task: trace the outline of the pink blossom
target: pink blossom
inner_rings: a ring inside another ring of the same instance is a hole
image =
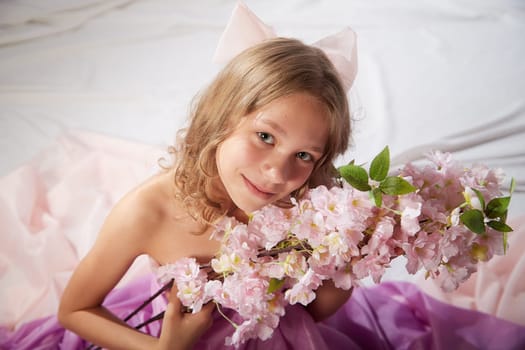
[[[231,231],[228,237],[227,244],[223,246],[227,251],[234,252],[238,255],[244,259],[251,259],[257,257],[258,249],[261,245],[261,237],[252,233],[250,227],[245,225],[236,225]]]
[[[290,289],[286,290],[285,294],[285,298],[290,304],[294,304],[299,303],[303,305],[307,305],[315,298],[315,294],[314,290],[318,288],[322,281],[316,273],[310,268]]]
[[[365,236],[363,232],[364,231],[359,231],[354,229],[348,228],[343,232],[344,236],[344,240],[348,248],[348,252],[353,256],[355,256],[359,254],[359,248],[358,246]]]
[[[345,289],[343,290],[348,290],[353,287],[357,280],[356,276],[352,273],[352,269],[348,266],[349,267],[345,266],[344,267],[338,268],[332,276],[332,280],[334,281],[334,285],[338,288]]]
[[[222,242],[220,250],[210,263],[211,267],[221,278],[208,280],[207,272],[210,267],[202,268],[194,258],[186,258],[159,268],[159,282],[164,283],[174,279],[179,291],[177,295],[185,305],[197,312],[203,304],[212,300],[219,306],[236,310],[241,321],[234,325],[235,330],[225,343],[236,346],[251,338],[268,339],[276,328],[287,304],[309,305],[316,297],[315,291],[326,280],[331,280],[338,288],[349,289],[361,279],[369,276],[378,284],[393,259],[403,254],[407,260],[406,269],[408,273],[415,273],[422,269],[446,291],[453,291],[475,271],[478,263],[504,253],[504,234],[487,226],[484,234],[475,234],[462,223],[461,216],[466,209],[473,208],[483,211],[483,205],[476,192],[481,193],[485,203],[501,195],[502,172],[478,164],[469,170],[455,161],[450,154],[437,151],[428,154],[429,163],[422,166],[407,163],[398,174],[418,188],[415,192],[397,196],[383,194],[381,207],[376,207],[368,193],[354,189],[347,183],[329,188],[322,186],[309,190],[301,200],[292,199],[293,208],[284,209],[270,205],[254,213],[247,225],[229,217],[219,221],[212,237]],[[371,186],[380,186],[378,181],[370,181]]]
[[[402,196],[399,200],[399,208],[402,212],[401,217],[401,229],[407,234],[411,236],[417,233],[420,229],[419,221],[421,213],[421,199],[417,194],[412,193],[405,196]]]
[[[469,252],[469,247],[475,238],[475,234],[462,225],[457,226],[453,226],[445,230],[443,235],[441,236],[439,246],[444,259],[447,261],[451,258],[460,254],[463,252]]]
[[[428,270],[435,270],[441,261],[441,257],[439,249],[439,243],[440,239],[439,235],[433,234],[429,235],[424,231],[419,231],[417,238],[410,242],[404,243],[402,246],[405,252],[405,255],[407,259],[406,268],[407,272],[414,274],[423,266]]]
[[[226,277],[223,282],[220,294],[216,299],[222,306],[234,309],[242,316],[246,318],[263,312],[268,308],[267,301],[272,298],[267,292],[269,284],[267,279],[258,277],[255,273],[249,276],[244,276],[233,274]]]
[[[476,262],[472,260],[468,254],[463,255],[459,255],[452,258],[447,263],[443,264],[440,268],[437,276],[436,281],[445,292],[450,292],[458,288],[459,284],[460,284],[467,280],[470,276],[476,269]]]
[[[347,212],[343,215],[344,219],[338,225],[339,230],[345,231],[346,230],[365,231],[371,218],[374,218],[376,214],[376,209],[368,194],[357,190],[353,188],[348,184],[343,185],[342,195],[343,199],[346,203]]]
[[[477,253],[477,260],[482,261],[487,261],[491,259],[494,255],[503,255],[507,247],[505,246],[502,233],[496,231],[491,228],[487,227],[487,230],[485,234],[475,236],[472,244],[471,253],[472,256],[472,249],[477,249],[483,251],[483,255]]]
[[[502,195],[500,189],[504,179],[504,174],[502,169],[490,169],[486,166],[481,164],[476,164],[471,168],[466,170],[460,180],[464,187],[474,188],[480,191],[485,198],[487,202],[491,199]]]
[[[338,200],[337,196],[334,195],[334,191],[328,190],[326,186],[319,186],[309,191],[309,197],[313,206],[314,210],[318,211],[324,216],[340,215],[344,213],[344,209],[342,208],[343,202]]]
[[[183,305],[192,308],[194,313],[199,312],[203,304],[209,301],[209,297],[205,292],[205,287],[207,280],[207,273],[201,269],[195,258],[183,258],[172,264],[168,264],[160,267],[158,271],[159,279],[160,283],[164,284],[168,282],[169,280],[174,279],[176,285],[178,290],[177,296]]]
[[[335,256],[345,254],[350,249],[346,241],[346,237],[339,232],[333,231],[324,236],[323,243],[326,247],[327,246],[330,254]]]
[[[286,211],[281,208],[275,206],[269,205],[254,213],[252,219],[249,224],[251,234],[256,234],[260,235],[262,241],[260,245],[263,246],[267,250],[271,249],[280,242],[285,239],[288,234],[291,225],[293,212],[291,211]]]
[[[336,265],[336,256],[330,254],[329,248],[323,245],[319,245],[312,251],[311,255],[308,259],[308,266],[312,269],[319,275],[325,276],[332,274],[333,270]]]
[[[278,322],[278,317],[277,319],[277,324],[273,318],[269,317],[261,320],[258,320],[254,318],[250,318],[246,320],[241,324],[236,326],[234,332],[231,337],[226,337],[225,344],[229,346],[237,346],[243,343],[248,339],[254,338],[258,338],[262,340],[266,340],[270,338],[273,333],[273,329],[277,328]]]
[[[280,280],[285,278],[285,272],[284,265],[277,259],[270,257],[265,257],[257,259],[257,263],[260,264],[260,269],[259,273],[263,276]]]
[[[211,259],[211,265],[214,271],[218,273],[229,273],[242,270],[243,258],[234,251],[228,254],[222,254],[217,258]]]
[[[281,265],[285,275],[294,278],[304,275],[307,269],[307,264],[304,255],[297,251],[293,250],[294,251],[279,254],[278,259],[280,265]]]
[[[229,235],[233,227],[234,227],[241,223],[239,222],[233,217],[225,217],[220,220],[216,223],[215,229],[211,234],[209,239],[213,239],[221,241],[221,240],[225,239],[224,235]]]
[[[312,247],[316,247],[322,243],[325,232],[325,221],[323,215],[319,212],[309,209],[307,209],[300,213],[298,219],[297,225],[292,228],[292,233],[300,240],[307,240]]]
[[[371,276],[375,283],[379,283],[385,271],[385,267],[389,264],[390,259],[387,256],[375,254],[370,254],[363,257],[359,260],[353,265],[353,272],[358,279],[362,279],[366,277]]]

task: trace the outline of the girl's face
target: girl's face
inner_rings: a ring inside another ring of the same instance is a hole
[[[216,157],[217,167],[221,181],[234,204],[245,213],[250,213],[266,205],[286,197],[305,183],[311,174],[317,161],[322,157],[328,137],[328,112],[324,104],[307,93],[297,93],[277,99],[258,110],[244,117],[234,131],[218,147]]]

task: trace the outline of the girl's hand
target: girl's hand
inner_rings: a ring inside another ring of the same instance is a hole
[[[215,305],[211,302],[203,306],[200,312],[193,314],[184,312],[183,307],[180,301],[177,297],[177,289],[175,283],[169,294],[168,300],[169,300],[165,313],[157,350],[185,350],[192,349],[193,345],[197,342],[200,337],[212,324],[212,312]]]
[[[316,291],[316,298],[306,307],[309,312],[315,321],[321,321],[327,318],[337,311],[348,299],[351,296],[353,288],[349,290],[338,289],[331,280],[325,280],[321,286]]]

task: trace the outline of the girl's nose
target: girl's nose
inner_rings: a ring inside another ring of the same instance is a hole
[[[289,161],[286,156],[280,155],[276,155],[274,154],[268,158],[264,164],[263,169],[265,174],[268,178],[273,184],[282,184],[286,182],[288,177],[289,169]]]

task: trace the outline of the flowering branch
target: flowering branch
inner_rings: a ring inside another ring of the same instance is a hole
[[[421,168],[408,163],[394,175],[389,175],[390,161],[389,148],[385,147],[372,161],[368,170],[352,162],[339,168],[341,178],[338,185],[331,188],[320,186],[311,190],[300,200],[293,199],[293,208],[285,209],[269,205],[252,214],[247,224],[238,222],[233,218],[225,218],[217,227],[212,236],[222,242],[220,251],[208,265],[200,266],[194,258],[185,258],[159,268],[158,272],[161,283],[174,279],[178,289],[178,299],[193,312],[198,312],[205,303],[212,301],[219,307],[234,309],[244,322],[237,324],[228,319],[234,326],[234,333],[225,342],[229,345],[238,345],[251,338],[268,339],[284,314],[286,305],[299,303],[306,306],[315,299],[315,290],[326,280],[332,280],[336,287],[348,290],[365,277],[370,277],[378,284],[391,260],[399,256],[405,256],[407,273],[413,274],[425,269],[427,277],[435,279],[445,291],[454,290],[477,269],[477,263],[505,253],[507,246],[507,233],[513,230],[505,222],[514,185],[512,180],[509,196],[503,197],[500,189],[503,178],[501,171],[489,169],[481,164],[468,169],[453,160],[450,154],[435,152],[428,156],[432,163]]]

